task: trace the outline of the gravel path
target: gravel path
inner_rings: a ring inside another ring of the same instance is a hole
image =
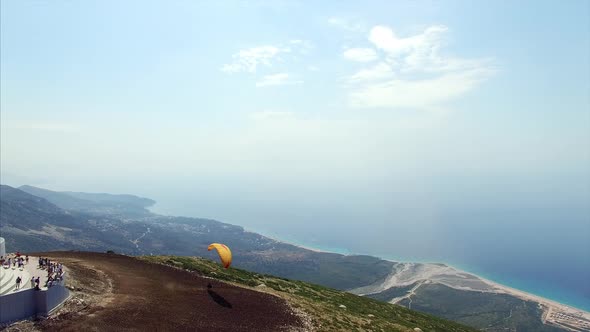
[[[234,286],[202,277],[196,274],[165,266],[146,262],[132,257],[110,254],[79,252],[50,252],[35,254],[44,257],[48,257],[61,262],[68,268],[69,276],[68,284],[75,288],[72,299],[52,317],[35,323],[35,329],[61,331],[265,331],[282,331],[301,330],[303,324],[301,320],[289,307],[284,300],[271,295]],[[211,290],[207,287],[209,283],[213,284]]]

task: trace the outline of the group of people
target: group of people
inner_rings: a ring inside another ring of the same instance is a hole
[[[47,270],[47,280],[43,287],[50,287],[57,282],[63,280],[63,275],[64,273],[62,264],[58,262],[52,261],[48,258],[39,257],[38,262],[38,268],[40,269]],[[0,265],[6,268],[14,267],[18,264],[19,268],[25,266],[23,265],[29,261],[29,255],[23,256],[18,253],[13,256],[8,256],[5,260],[4,256],[0,257]],[[30,281],[31,289],[40,290],[41,281],[39,276],[33,276]],[[22,277],[18,276],[16,279],[16,285],[15,290],[19,290],[23,281]]]
[[[48,270],[48,274],[56,272],[60,272],[64,269],[61,263],[52,261],[48,258],[39,257],[39,267],[42,269],[46,269]]]
[[[61,263],[52,261],[48,258],[39,257],[39,268],[47,270],[47,281],[44,287],[51,287],[54,283],[63,280],[63,266]],[[36,288],[39,286],[37,284]]]
[[[13,255],[9,255],[5,258],[4,256],[0,256],[0,265],[6,269],[11,267],[16,268],[18,265],[18,268],[23,269],[25,264],[28,264],[29,258],[28,254],[24,257],[19,253],[17,251],[17,253]]]
[[[40,289],[40,277],[32,277],[30,281],[31,288],[35,288],[33,289],[38,290]],[[21,287],[22,280],[21,276],[18,276],[16,280],[16,284],[15,291],[20,289]]]

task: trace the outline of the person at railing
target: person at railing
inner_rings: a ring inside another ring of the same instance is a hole
[[[53,278],[52,276],[49,276],[45,285],[45,287],[50,288],[53,284],[54,279]]]

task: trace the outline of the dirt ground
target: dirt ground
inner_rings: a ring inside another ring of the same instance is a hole
[[[145,262],[131,257],[111,254],[76,252],[53,252],[36,254],[62,262],[67,268],[68,274],[66,285],[72,289],[72,297],[58,310],[48,318],[34,321],[27,321],[7,327],[8,331],[186,331],[301,331],[303,325],[302,321],[287,304],[284,300],[269,294],[249,290],[202,277],[196,274],[166,266]],[[212,289],[207,287],[210,282]]]

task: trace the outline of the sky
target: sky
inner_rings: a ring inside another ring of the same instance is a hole
[[[58,190],[136,194],[157,200],[156,212],[214,218],[285,239],[399,258],[450,261],[473,246],[494,244],[505,234],[511,252],[548,245],[557,258],[575,252],[574,261],[590,265],[587,254],[590,231],[590,2],[586,1],[184,1],[10,1],[1,1],[0,146],[1,183],[17,186],[27,184]]]

